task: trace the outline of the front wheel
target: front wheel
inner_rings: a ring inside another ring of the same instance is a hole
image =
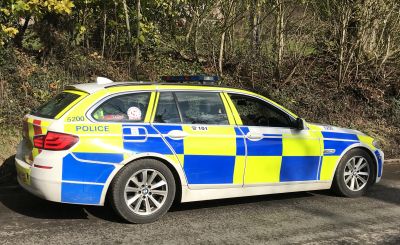
[[[123,218],[129,222],[134,223],[147,223],[155,221],[165,214],[171,206],[174,199],[176,189],[175,182],[173,175],[167,166],[160,162],[152,159],[143,159],[132,163],[124,167],[116,176],[111,185],[111,203],[115,211]]]
[[[375,177],[375,166],[373,160],[369,154],[365,151],[361,149],[353,149],[348,152],[341,160],[337,168],[333,182],[333,189],[337,194],[348,197],[358,197],[364,195],[368,188],[374,183]]]

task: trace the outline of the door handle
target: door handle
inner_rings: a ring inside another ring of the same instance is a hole
[[[255,141],[260,140],[264,137],[263,136],[262,134],[250,133],[250,131],[247,135],[246,133],[246,137],[247,139]]]
[[[170,138],[173,139],[182,139],[189,135],[188,133],[180,130],[173,130],[171,131],[166,135]]]

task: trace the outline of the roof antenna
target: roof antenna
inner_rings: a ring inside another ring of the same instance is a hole
[[[113,81],[105,77],[97,77],[96,79],[96,83],[100,85],[106,84],[113,83]]]

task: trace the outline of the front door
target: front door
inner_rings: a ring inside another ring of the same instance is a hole
[[[299,130],[293,127],[295,119],[290,115],[274,105],[262,99],[251,96],[239,94],[229,94],[229,97],[232,101],[242,122],[240,129],[245,136],[247,150],[244,181],[244,185],[260,185],[276,183],[299,181],[310,181],[317,180],[321,157],[320,136],[311,134],[309,130]]]
[[[235,125],[228,107],[226,107],[224,99],[219,92],[183,91],[169,92],[171,91],[159,92],[158,104],[155,113],[153,126],[157,129],[171,147],[178,158],[186,176],[188,184],[190,188],[210,188],[236,185],[240,187],[243,183],[244,157],[236,157],[238,150],[244,152],[244,138],[236,137],[238,130]]]

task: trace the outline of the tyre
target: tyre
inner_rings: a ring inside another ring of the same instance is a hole
[[[157,160],[149,159],[142,159],[127,165],[117,174],[112,183],[110,188],[110,203],[113,208],[122,218],[131,223],[147,223],[154,222],[165,214],[171,206],[174,200],[176,190],[175,181],[173,175],[167,166]]]
[[[375,179],[375,174],[376,170],[374,162],[372,158],[365,150],[361,149],[354,149],[346,153],[339,163],[335,173],[332,188],[336,193],[342,196],[351,197],[359,197],[365,194],[368,188],[374,183]]]

